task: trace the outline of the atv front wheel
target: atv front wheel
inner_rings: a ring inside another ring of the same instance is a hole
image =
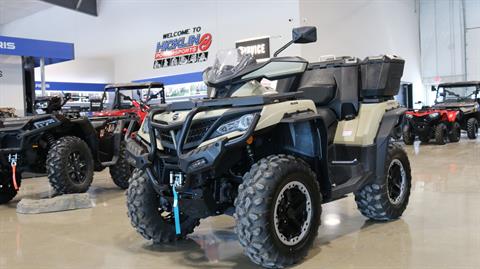
[[[478,126],[478,121],[477,119],[472,117],[473,118],[468,119],[467,122],[467,135],[469,139],[476,139],[478,133],[478,129],[479,125]]]
[[[306,256],[316,237],[320,223],[321,207],[321,196],[319,186],[315,174],[303,160],[287,155],[280,154],[267,157],[262,159],[251,167],[250,171],[243,176],[243,183],[239,186],[238,195],[235,201],[236,211],[234,215],[236,222],[235,229],[240,242],[249,258],[255,263],[268,268],[280,268],[297,263]]]
[[[402,215],[408,204],[411,186],[411,173],[409,161],[406,152],[398,145],[393,143],[389,145],[385,163],[385,175],[381,182],[376,182],[366,185],[354,194],[358,209],[362,214],[370,219],[384,221],[396,219]]]
[[[413,133],[411,129],[412,129],[410,125],[409,124],[405,124],[405,125],[403,128],[403,140],[406,145],[411,145],[414,143],[415,139],[415,134]]]
[[[442,145],[446,144],[447,135],[448,131],[447,130],[447,126],[443,123],[439,123],[439,124],[435,126],[435,131],[434,135],[435,137],[435,141],[438,145]]]
[[[66,136],[57,140],[48,152],[46,162],[48,177],[51,185],[58,194],[77,193],[82,193],[88,190],[93,180],[94,167],[92,154],[87,144],[80,138],[72,136]]]
[[[129,185],[128,183],[129,179],[131,176],[134,169],[128,162],[126,158],[126,150],[125,143],[121,141],[119,156],[118,160],[115,165],[109,167],[109,171],[113,181],[116,185],[122,189],[127,189]]]
[[[454,122],[452,126],[452,128],[450,132],[449,137],[450,142],[459,142],[461,135],[461,128],[459,123],[458,122]]]
[[[177,238],[183,238],[194,231],[194,228],[200,224],[200,220],[180,213],[181,229],[181,235],[176,236],[174,218],[172,209],[165,209],[160,206],[160,198],[153,188],[145,171],[135,170],[132,175],[129,186],[126,193],[128,213],[131,223],[138,233],[148,240],[152,240],[156,244],[172,242]]]

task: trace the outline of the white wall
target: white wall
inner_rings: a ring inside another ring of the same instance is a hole
[[[302,46],[302,56],[312,61],[317,61],[320,55],[352,56],[361,57],[384,54],[393,54],[404,58],[406,62],[404,73],[402,80],[412,82],[414,86],[413,100],[425,100],[425,90],[421,80],[418,14],[417,4],[415,0],[392,0],[388,1],[366,0],[344,0],[340,1],[330,0],[319,1],[307,0],[300,0],[300,20],[302,25],[313,25],[317,27],[318,35],[318,43]]]
[[[15,108],[16,112],[15,114],[19,116],[23,116],[25,111],[25,102],[23,84],[23,77],[22,58],[18,56],[0,55],[0,107],[5,108]]]
[[[477,14],[480,14],[480,1],[476,0],[466,0],[465,3],[465,22],[466,56],[466,64],[467,80],[480,80],[480,49],[479,51],[480,43],[480,16]]]
[[[68,82],[91,83],[110,83],[114,81],[114,64],[112,59],[80,58],[72,61],[63,62],[45,66],[45,80],[52,82]],[[35,75],[36,81],[40,81],[40,68],[36,67],[35,70]]]
[[[274,1],[240,1],[228,0],[206,1],[189,1],[185,0],[171,1],[132,1],[104,0],[99,2],[99,17],[94,17],[58,7],[51,8],[6,25],[0,29],[0,34],[4,35],[70,42],[75,44],[76,61],[71,66],[79,64],[79,70],[88,65],[92,68],[92,73],[97,73],[96,62],[87,63],[78,61],[86,58],[90,59],[99,57],[110,58],[113,63],[112,71],[114,81],[119,82],[200,71],[213,63],[215,52],[220,49],[232,48],[236,40],[259,36],[269,35],[273,37],[271,41],[272,50],[281,46],[291,38],[291,28],[298,25],[298,0]],[[204,30],[212,33],[213,41],[208,62],[204,63],[158,69],[152,69],[156,43],[161,40],[163,34],[173,31],[201,25]],[[51,76],[72,79],[56,72],[62,70],[52,67]],[[298,47],[285,52],[292,54],[300,54]],[[108,71],[103,80],[109,79]],[[77,76],[84,76],[81,71]]]

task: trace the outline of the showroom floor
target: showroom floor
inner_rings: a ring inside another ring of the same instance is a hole
[[[352,197],[324,205],[323,220],[316,245],[299,268],[436,268],[480,268],[480,175],[480,143],[462,138],[461,143],[442,146],[416,144],[415,148],[407,146],[414,178],[410,203],[402,219],[388,223],[371,223],[358,213]],[[93,187],[89,192],[96,203],[96,208],[37,215],[21,215],[15,213],[16,202],[25,197],[34,198],[49,196],[49,188],[45,178],[24,180],[20,195],[10,204],[0,206],[0,269],[34,268],[38,269],[69,268],[207,268],[256,268],[243,254],[233,230],[234,221],[228,217],[217,217],[204,220],[193,235],[186,241],[167,246],[154,246],[144,240],[131,228],[126,213],[124,193],[111,183],[107,171],[96,175]]]

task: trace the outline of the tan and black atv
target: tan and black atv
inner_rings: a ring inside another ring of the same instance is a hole
[[[208,99],[162,105],[152,109],[135,137],[127,143],[127,151],[137,168],[132,176],[127,193],[128,214],[132,224],[142,236],[156,243],[165,243],[191,234],[202,218],[223,214],[232,214],[236,221],[236,233],[247,254],[253,262],[268,268],[279,268],[295,264],[304,258],[315,240],[320,223],[321,205],[353,193],[360,212],[368,218],[384,221],[399,218],[407,207],[410,193],[411,177],[409,160],[404,150],[391,141],[392,131],[401,124],[400,119],[405,110],[392,98],[398,91],[405,61],[396,57],[371,57],[361,61],[355,58],[345,57],[332,61],[309,64],[305,59],[298,57],[277,57],[258,63],[249,55],[241,55],[237,49],[219,53],[214,66],[204,71],[204,79],[210,90]],[[293,30],[293,40],[281,49],[292,43],[307,43],[316,41],[316,27],[301,27]],[[259,82],[263,79],[278,81],[276,89],[265,87]]]

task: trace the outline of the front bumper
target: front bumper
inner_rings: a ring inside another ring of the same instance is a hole
[[[180,148],[182,144],[178,143],[179,147],[173,155],[153,148],[147,143],[138,138],[137,140],[131,139],[127,139],[127,157],[130,163],[139,169],[145,169],[151,166],[155,163],[161,163],[165,170],[171,170],[180,171],[187,175],[195,175],[203,173],[209,173],[213,176],[221,174],[231,167],[241,159],[241,153],[237,149],[242,146],[246,145],[246,141],[253,133],[260,117],[257,113],[250,127],[244,134],[239,137],[229,140],[225,138],[218,140],[214,142],[185,152]],[[165,176],[164,171],[161,176]]]

